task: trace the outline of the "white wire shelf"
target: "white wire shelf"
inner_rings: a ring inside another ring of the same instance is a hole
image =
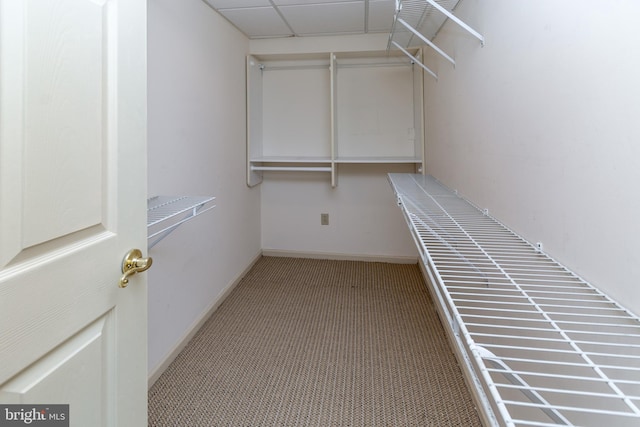
[[[494,425],[515,426],[543,426],[566,425],[589,426],[640,426],[640,318],[627,310],[487,214],[447,189],[431,177],[415,174],[389,174],[390,181],[419,250],[440,309],[452,331],[467,372],[477,386],[476,392],[486,419]]]
[[[455,23],[478,40],[484,45],[484,37],[452,13],[460,0],[396,0],[396,10],[392,27],[389,37],[387,49],[389,51],[393,48],[398,49],[420,66],[429,74],[437,79],[437,74],[422,63],[423,62],[408,51],[414,48],[427,45],[454,66],[456,60],[432,42],[440,29],[448,19]]]
[[[398,0],[396,3],[396,10],[393,29],[389,38],[405,48],[410,48],[424,45],[424,41],[412,31],[400,22],[400,20],[404,21],[413,29],[417,31],[429,40],[433,39],[448,17],[436,9],[432,4],[425,0]],[[450,12],[454,9],[460,0],[436,0],[436,3],[441,6],[446,10]]]
[[[147,199],[147,217],[148,239],[150,242],[147,247],[150,249],[167,236],[180,225],[216,207],[210,203],[216,198],[209,196],[157,196]]]

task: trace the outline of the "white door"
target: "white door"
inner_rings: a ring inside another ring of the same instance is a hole
[[[146,278],[144,273],[132,276],[127,288],[118,288],[122,259],[128,250],[139,247],[146,255],[146,0],[0,0],[0,404],[70,404],[70,426],[146,426],[147,368],[146,339]]]

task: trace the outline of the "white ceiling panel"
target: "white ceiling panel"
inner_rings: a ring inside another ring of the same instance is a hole
[[[257,38],[347,34],[361,34],[369,32],[386,32],[390,30],[396,0],[203,0],[220,13],[233,24],[251,38]]]
[[[218,11],[235,25],[239,29],[251,38],[282,37],[292,35],[291,31],[274,8],[266,7],[257,7],[254,8],[222,9]]]
[[[279,7],[280,11],[297,35],[355,34],[363,33],[365,28],[364,19],[365,6],[363,1],[350,1],[348,2],[318,3],[304,5],[284,6]]]
[[[328,35],[377,33],[391,32],[397,0],[203,0],[222,15],[250,38]],[[417,16],[418,21],[410,24],[415,27],[422,26],[438,29],[446,17],[430,7],[429,13]],[[401,0],[404,9],[414,9],[419,6],[424,9],[428,3],[424,0]],[[450,11],[459,0],[435,0]],[[432,14],[439,20],[431,25]],[[426,37],[433,38],[433,32]]]
[[[395,0],[371,0],[369,4],[368,25],[368,32],[390,32],[393,22],[393,18],[395,11]]]
[[[211,5],[215,9],[232,9],[236,8],[257,7],[271,7],[271,4],[269,0],[203,0]]]
[[[286,6],[297,5],[304,5],[330,3],[352,2],[356,2],[365,3],[366,0],[272,0],[276,6],[281,6],[288,5]]]

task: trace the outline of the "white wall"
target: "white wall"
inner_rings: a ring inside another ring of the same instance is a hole
[[[216,208],[182,225],[150,251],[155,263],[149,271],[149,368],[153,373],[194,325],[260,253],[260,190],[247,188],[245,173],[245,56],[248,50],[248,40],[201,0],[150,0],[148,6],[148,35],[149,195],[216,195]]]
[[[413,165],[342,165],[338,167],[338,186],[332,189],[328,174],[300,173],[268,173],[262,184],[262,246],[267,253],[280,251],[298,253],[310,256],[340,257],[354,259],[374,259],[403,262],[417,259],[417,252],[394,196],[386,177],[387,172],[413,173]],[[320,213],[329,213],[329,225],[320,225]]]
[[[640,2],[619,0],[611,2],[576,0],[555,1],[463,0],[455,13],[486,37],[485,48],[453,23],[447,23],[435,42],[457,59],[455,69],[429,51],[427,63],[439,72],[439,81],[426,77],[427,171],[505,223],[530,241],[543,243],[547,252],[636,313],[640,313],[640,252],[637,243],[640,239],[640,170],[637,164],[640,157],[640,87],[637,76],[640,68],[639,30]]]
[[[414,172],[414,165],[375,165],[339,164],[338,169],[338,186],[332,189],[329,173],[264,173],[264,180],[261,185],[262,233],[262,249],[268,254],[282,253],[296,255],[416,262],[417,252],[386,177],[387,172]],[[358,51],[386,51],[387,35],[376,34],[369,36],[294,38],[251,41],[251,53],[258,55]],[[321,226],[320,213],[329,213],[329,226]],[[307,117],[294,117],[294,110],[289,120],[293,123],[304,123]],[[329,122],[327,100],[326,115],[320,122]],[[308,143],[307,139],[298,138]],[[310,150],[303,150],[306,155]]]
[[[304,54],[334,52],[380,51],[385,51],[387,46],[388,38],[388,34],[377,33],[373,34],[344,36],[293,37],[270,39],[254,39],[250,41],[250,49],[251,53],[256,55],[275,54]]]

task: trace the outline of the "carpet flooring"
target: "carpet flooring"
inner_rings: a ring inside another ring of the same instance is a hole
[[[480,420],[417,265],[272,257],[262,257],[235,288],[149,391],[149,426],[156,426],[419,426],[481,426]]]

